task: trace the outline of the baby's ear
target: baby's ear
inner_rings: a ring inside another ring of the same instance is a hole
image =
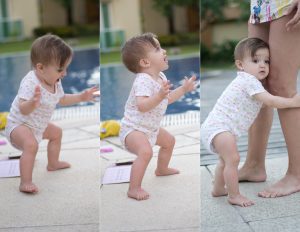
[[[146,59],[140,59],[139,64],[142,68],[146,68],[150,66],[150,62]]]
[[[240,60],[235,60],[235,64],[238,70],[244,70],[243,67],[242,61]]]
[[[42,71],[43,69],[43,64],[39,63],[38,62],[35,66],[35,69],[38,71]]]

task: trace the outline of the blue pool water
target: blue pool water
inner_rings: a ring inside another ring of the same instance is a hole
[[[64,88],[65,93],[75,93],[80,92],[85,89],[94,85],[99,85],[99,49],[95,48],[89,49],[75,51],[73,59],[67,71],[67,76],[63,79],[62,83]],[[0,112],[5,111],[9,111],[10,106],[13,100],[17,93],[19,86],[21,80],[27,73],[31,68],[30,62],[29,53],[26,54],[13,56],[0,57]]]
[[[101,120],[116,119],[122,119],[124,112],[124,107],[134,80],[135,75],[127,70],[123,65],[118,65],[114,66],[100,67],[101,85],[101,104],[100,108],[101,110],[100,114]],[[199,76],[200,64],[199,57],[193,57],[189,58],[184,58],[169,60],[169,69],[164,72],[175,88],[179,86],[184,76],[190,76],[194,73],[199,81]],[[199,95],[200,91],[200,86],[198,86],[197,90],[187,94],[178,101],[168,106],[167,114],[182,113],[187,111],[198,110],[200,109],[200,99]]]

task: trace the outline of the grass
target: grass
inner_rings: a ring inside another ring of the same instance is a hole
[[[121,56],[120,51],[112,51],[114,52],[104,53],[100,53],[100,62],[101,64],[116,63],[121,63]],[[198,44],[195,44],[191,45],[187,45],[175,47],[178,48],[178,53],[175,54],[177,55],[181,55],[195,53],[200,53],[200,49]],[[174,48],[166,48],[167,52],[168,55],[172,55]]]
[[[0,54],[7,53],[12,53],[29,51],[32,43],[34,39],[29,39],[22,41],[10,42],[0,43]],[[74,43],[74,47],[79,47],[91,45],[99,45],[99,37],[97,36],[91,36],[89,37],[82,37],[71,39],[70,40],[66,39],[66,42],[70,41],[70,44]]]

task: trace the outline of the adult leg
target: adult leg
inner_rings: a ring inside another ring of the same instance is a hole
[[[12,131],[10,138],[11,136],[11,141],[15,146],[21,150],[22,150],[22,154],[20,160],[20,170],[21,180],[19,188],[20,192],[33,193],[39,192],[37,186],[33,183],[32,182],[32,176],[34,163],[35,159],[38,149],[38,144],[32,132],[28,127],[22,125],[17,127]]]
[[[238,167],[240,159],[239,153],[237,149],[236,140],[232,134],[228,132],[223,132],[215,136],[213,144],[217,152],[224,161],[225,165],[223,174],[224,176],[224,181],[227,188],[228,194],[228,201],[230,204],[237,205],[244,207],[250,206],[254,204],[251,200],[247,199],[245,196],[241,195],[239,191],[238,174]],[[221,180],[216,180],[214,184],[215,185],[224,182]],[[214,190],[215,188],[218,186],[214,186]],[[220,177],[219,175],[215,177]]]
[[[297,75],[300,64],[300,29],[288,32],[286,30],[285,26],[292,16],[290,15],[281,18],[272,22],[270,26],[270,38],[269,40],[271,56],[270,81],[269,81],[271,92],[276,95],[287,97],[291,97],[297,93]],[[265,197],[276,197],[288,195],[300,191],[300,145],[299,141],[300,129],[300,108],[295,109],[290,109],[278,110],[281,125],[284,135],[288,150],[289,163],[288,164],[288,169],[285,176],[279,181],[264,191],[260,192],[258,196]]]
[[[272,125],[273,113],[273,109],[269,107],[264,106],[261,110],[252,126],[250,127],[248,135],[248,151],[247,155],[246,160],[243,166],[239,171],[239,181],[251,181],[256,182],[265,181],[266,179],[265,161],[266,151],[270,130]],[[256,25],[250,24],[248,26],[248,36],[260,38],[268,43],[269,37],[269,25],[270,24],[266,23]],[[266,88],[268,89],[268,84],[266,84]]]
[[[43,135],[43,139],[47,139],[49,140],[47,148],[48,161],[47,170],[49,171],[53,171],[70,167],[69,163],[63,161],[59,161],[59,156],[61,148],[62,130],[61,128],[51,123],[49,123]]]
[[[152,148],[145,134],[141,132],[137,131],[133,131],[126,136],[125,142],[127,149],[131,152],[138,156],[133,163],[131,170],[129,188],[127,194],[128,196],[137,200],[145,200],[149,198],[149,194],[141,188],[141,184],[147,167],[153,155]]]
[[[156,144],[161,147],[160,148],[158,155],[157,168],[155,172],[156,176],[163,176],[168,175],[179,174],[179,170],[173,168],[169,168],[168,166],[172,155],[173,149],[175,145],[175,138],[168,132],[164,129],[160,128]]]

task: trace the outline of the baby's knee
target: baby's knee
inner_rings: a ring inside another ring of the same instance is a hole
[[[28,140],[24,142],[24,151],[26,151],[33,154],[36,154],[38,150],[38,144],[36,140],[34,139],[28,139]]]
[[[228,164],[232,166],[238,166],[240,161],[240,156],[237,154],[233,155],[232,155],[228,161],[227,163],[226,161],[226,166]]]
[[[63,134],[62,130],[63,129],[57,126],[55,126],[55,139],[60,139],[61,141],[62,137],[62,133]]]
[[[140,154],[138,154],[140,158],[144,159],[146,162],[149,162],[151,159],[153,155],[153,153],[152,149],[145,149],[141,151]]]
[[[175,145],[175,138],[174,136],[169,134],[168,136],[164,137],[164,139],[163,144],[159,145],[163,148],[166,149],[173,149]]]
[[[172,147],[172,149],[175,145],[176,140],[174,136],[172,135],[170,135],[168,141],[168,147]]]
[[[63,133],[62,128],[58,127],[58,139],[62,139],[62,137]]]

